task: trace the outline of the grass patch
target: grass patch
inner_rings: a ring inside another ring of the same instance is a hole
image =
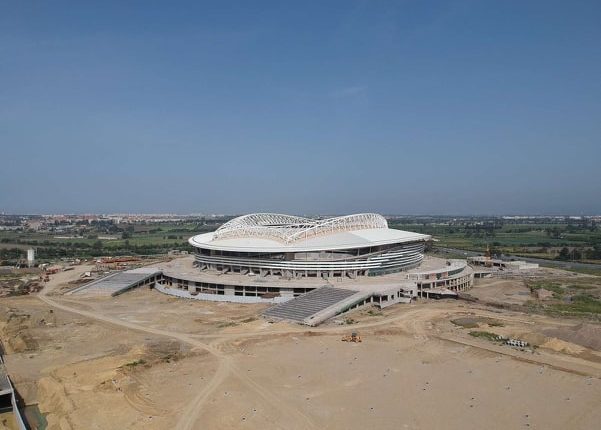
[[[491,318],[471,317],[464,317],[462,318],[458,318],[450,321],[454,324],[463,328],[467,328],[471,329],[474,328],[478,328],[480,324],[486,324],[492,327],[503,327],[504,325],[503,323],[497,320]]]
[[[545,289],[559,295],[563,295],[565,291],[559,284],[551,282],[544,281],[540,281],[540,282],[531,283],[527,286],[529,287],[531,291],[533,291],[541,289]]]
[[[345,324],[350,325],[358,323],[359,322],[352,318],[346,318],[345,320]]]
[[[373,309],[371,309],[367,311],[367,314],[371,316],[380,316],[384,314],[380,311],[377,311]]]
[[[147,362],[143,359],[139,359],[125,364],[125,367],[133,368],[140,365],[145,365],[146,363]]]
[[[498,335],[495,334],[490,332],[484,331],[470,331],[469,334],[470,335],[477,338],[481,338],[486,339],[490,341],[497,341],[497,339]]]
[[[568,289],[585,290],[595,289],[599,287],[597,287],[592,285],[580,285],[576,284],[574,285],[570,285],[567,287]]]
[[[565,293],[565,289],[559,284],[545,281],[540,281],[542,282],[537,282],[528,284],[531,292],[533,292],[537,290],[544,289],[553,293],[553,297],[557,299],[561,299]]]
[[[494,327],[504,327],[504,323],[501,322],[496,320],[490,320],[488,323],[489,326]]]
[[[237,325],[237,323],[232,321],[225,321],[217,324],[217,328],[223,328],[235,326]]]
[[[601,276],[601,269],[591,268],[564,268],[562,269],[571,272],[590,275],[597,276]]]
[[[582,293],[572,296],[570,303],[564,303],[551,305],[552,309],[563,312],[584,313],[601,314],[601,300],[589,294]]]
[[[478,322],[476,319],[472,318],[460,318],[452,320],[451,319],[451,324],[452,323],[463,328],[477,328],[478,326]]]

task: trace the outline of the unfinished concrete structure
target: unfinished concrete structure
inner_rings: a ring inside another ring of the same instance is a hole
[[[483,256],[478,256],[468,257],[467,261],[471,266],[475,268],[474,273],[474,278],[483,278],[497,276],[507,276],[513,274],[517,274],[521,275],[536,272],[539,268],[539,264],[524,261],[516,260],[507,261],[493,258],[487,255]]]
[[[196,249],[195,255],[182,257],[156,266],[127,272],[82,286],[72,292],[77,293],[116,295],[138,286],[149,285],[162,293],[188,299],[245,303],[267,303],[275,305],[266,312],[265,316],[274,319],[287,319],[306,324],[313,325],[350,309],[370,303],[382,308],[398,303],[407,303],[419,297],[430,298],[457,297],[457,293],[471,287],[473,282],[473,271],[464,260],[448,260],[424,256],[425,243],[431,236],[421,234],[389,229],[386,220],[378,214],[363,214],[319,220],[274,214],[252,214],[233,219],[214,232],[193,236],[189,241]]]
[[[506,260],[497,259],[486,256],[474,256],[467,259],[468,263],[475,266],[479,266],[492,268],[512,270],[531,270],[539,268],[539,264],[518,260],[504,261]]]
[[[2,356],[4,352],[2,344],[0,342],[0,428],[3,428],[19,430],[27,430],[28,428],[25,423],[18,407],[16,395],[14,389],[4,365]]]
[[[420,266],[406,271],[377,276],[322,278],[289,278],[271,275],[260,277],[255,275],[235,273],[223,273],[211,270],[199,270],[193,256],[185,256],[157,266],[121,272],[76,288],[67,294],[75,294],[115,296],[136,287],[150,287],[162,293],[186,299],[242,303],[265,303],[275,305],[264,314],[271,319],[287,319],[304,324],[315,325],[331,317],[360,306],[372,304],[382,308],[399,303],[408,303],[417,298],[457,298],[457,293],[471,287],[473,283],[473,271],[464,260],[445,260],[433,257],[424,257]]]

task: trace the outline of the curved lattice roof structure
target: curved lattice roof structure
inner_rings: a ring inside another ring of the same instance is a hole
[[[257,213],[242,216],[232,219],[213,232],[192,237],[189,241],[191,245],[196,247],[229,251],[254,252],[293,252],[326,249],[341,249],[355,247],[363,247],[382,244],[422,241],[429,239],[426,235],[390,229],[386,220],[383,216],[373,213],[365,213],[322,219],[313,219],[281,214]]]
[[[367,229],[388,228],[387,220],[380,215],[371,213],[357,214],[326,219],[316,220],[288,215],[264,213],[259,213],[238,217],[226,223],[218,229],[213,236],[214,240],[229,238],[256,238],[277,240],[287,244],[300,240],[307,239],[318,235]]]

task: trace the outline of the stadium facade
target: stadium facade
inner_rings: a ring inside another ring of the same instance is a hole
[[[234,218],[213,232],[200,234],[190,238],[189,242],[195,249],[194,255],[175,259],[153,268],[144,268],[144,272],[127,274],[133,281],[121,284],[119,279],[108,279],[114,295],[140,285],[149,285],[160,292],[182,298],[225,302],[273,304],[262,314],[269,319],[284,319],[314,326],[331,317],[363,305],[373,304],[382,308],[398,303],[408,303],[418,297],[433,298],[457,297],[458,293],[473,286],[474,273],[465,260],[448,260],[424,255],[425,244],[432,238],[427,235],[390,229],[385,218],[378,214],[366,213],[323,219],[315,219],[280,214],[258,213]]]
[[[425,243],[431,236],[391,229],[383,216],[371,213],[358,214],[319,220],[281,214],[259,213],[238,217],[226,223],[214,232],[194,236],[188,241],[196,250],[195,258],[201,270],[215,270],[225,273],[236,273],[263,276],[278,276],[291,279],[375,276],[398,272],[417,267],[423,259]]]
[[[116,273],[74,289],[68,294],[103,294],[118,295],[135,287],[148,286],[162,293],[182,298],[224,302],[273,304],[262,315],[273,320],[284,319],[310,325],[314,325],[359,306],[373,304],[382,308],[398,303],[408,303],[417,298],[450,298],[473,286],[474,272],[465,260],[443,259],[424,255],[425,244],[432,238],[427,235],[390,229],[385,218],[378,214],[366,213],[323,219],[314,219],[280,214],[258,213],[234,218],[213,232],[196,235],[188,239],[196,253],[157,265]]]

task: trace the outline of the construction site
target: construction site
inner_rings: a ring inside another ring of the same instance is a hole
[[[0,138],[3,162],[0,171],[0,430],[599,430],[601,421],[601,1],[260,1],[59,1],[0,1]]]
[[[166,277],[189,256],[125,271],[117,270],[107,274],[96,264],[83,263],[52,273],[40,292],[3,299],[0,310],[0,336],[5,346],[5,368],[25,407],[24,419],[31,428],[63,429],[120,428],[143,429],[250,428],[322,429],[479,428],[486,421],[488,428],[596,428],[601,417],[597,402],[601,395],[601,327],[594,319],[565,314],[560,317],[533,310],[555,299],[538,299],[528,282],[554,282],[567,293],[577,287],[596,295],[601,289],[601,278],[544,268],[507,279],[505,270],[475,281],[472,287],[451,298],[417,296],[395,306],[382,306],[374,300],[330,315],[317,326],[307,325],[307,317],[328,309],[328,303],[340,303],[356,294],[344,287],[324,286],[281,303],[271,300],[251,303],[189,299],[159,291],[168,288],[191,296],[193,288],[166,284]],[[20,427],[4,417],[1,425],[11,429]]]

